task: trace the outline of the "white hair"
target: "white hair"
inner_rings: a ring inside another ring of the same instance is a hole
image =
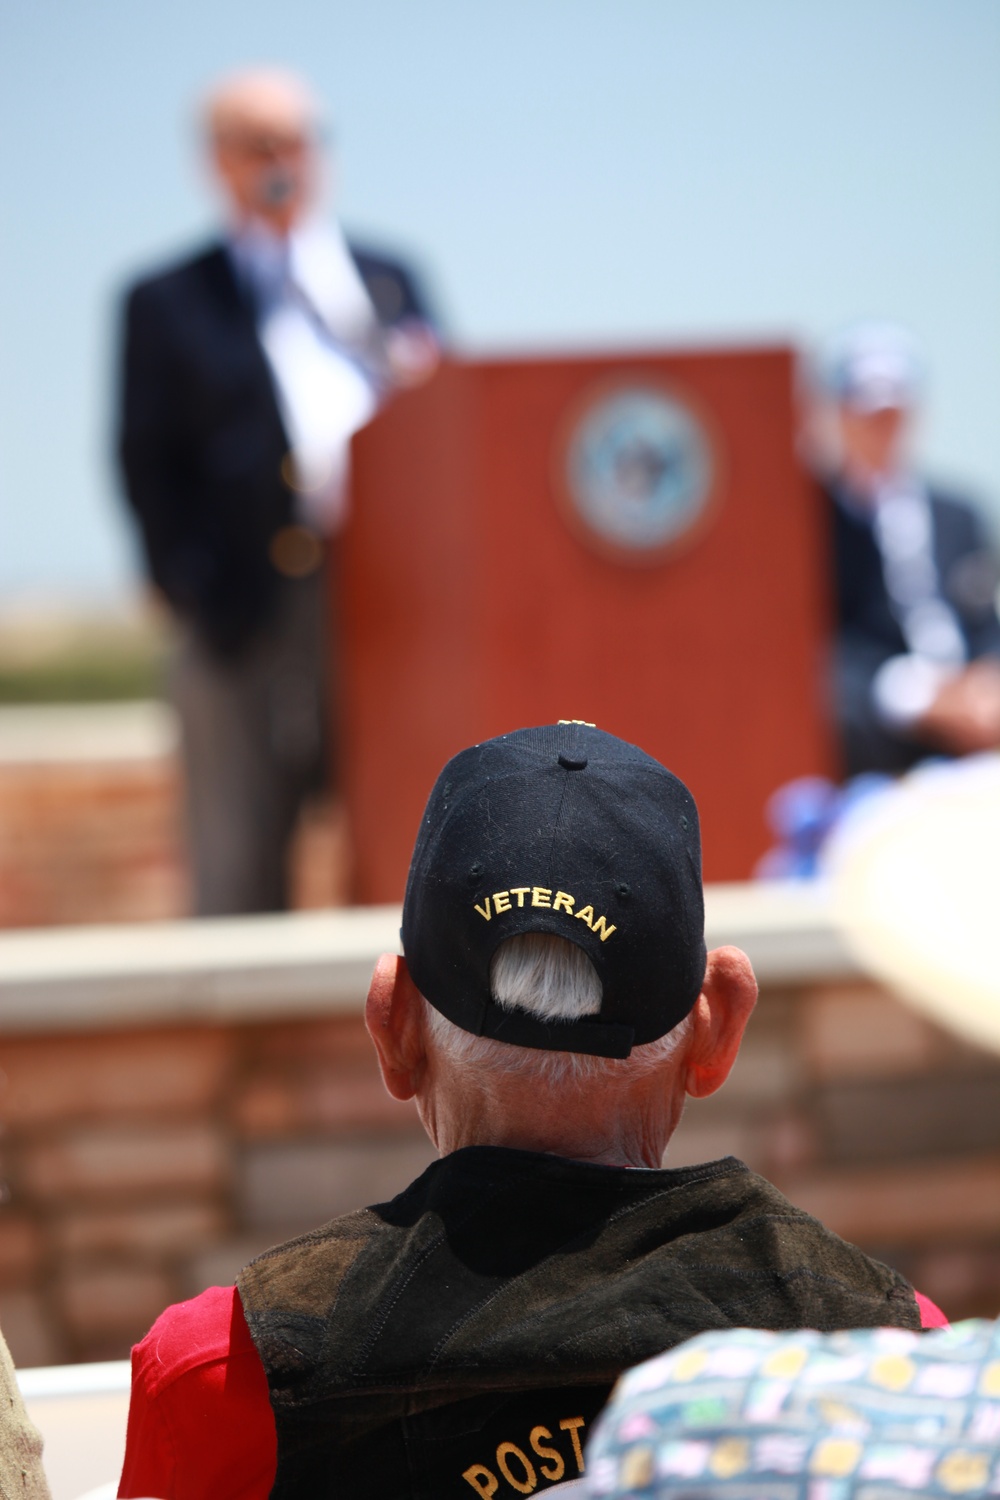
[[[217,80],[203,98],[200,113],[204,132],[209,139],[218,140],[247,126],[312,133],[322,124],[323,116],[322,107],[306,81],[291,71],[274,67],[260,67],[240,70]]]
[[[602,983],[588,954],[566,938],[544,933],[526,933],[506,939],[495,952],[490,967],[491,997],[504,1009],[521,1009],[542,1020],[573,1019],[599,1013],[603,992]],[[532,1049],[470,1034],[452,1023],[425,1000],[427,1027],[435,1046],[455,1065],[489,1074],[515,1073],[536,1078],[548,1086],[590,1081],[599,1078],[641,1074],[663,1065],[690,1035],[690,1015],[664,1036],[652,1042],[634,1047],[628,1059],[613,1059],[585,1054]]]

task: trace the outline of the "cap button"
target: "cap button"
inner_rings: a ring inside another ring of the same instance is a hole
[[[585,768],[589,762],[585,755],[572,755],[565,752],[560,752],[558,756],[558,763],[567,770],[580,770]]]

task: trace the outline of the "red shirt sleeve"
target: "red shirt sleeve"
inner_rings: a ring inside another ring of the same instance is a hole
[[[167,1308],[132,1354],[132,1384],[124,1465],[118,1491],[119,1497],[157,1496],[161,1500],[267,1500],[275,1478],[277,1445],[265,1373],[251,1339],[236,1287],[211,1287],[197,1298]]]
[[[918,1291],[914,1290],[914,1295],[921,1317],[921,1329],[927,1329],[945,1327],[950,1327],[949,1321],[943,1312],[934,1302]]]

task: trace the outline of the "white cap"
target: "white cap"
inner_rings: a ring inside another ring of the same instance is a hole
[[[921,385],[921,367],[916,345],[906,329],[887,322],[863,322],[846,329],[831,343],[825,363],[825,382],[830,393],[836,400],[860,411],[871,412],[888,408],[907,408],[915,404]]]

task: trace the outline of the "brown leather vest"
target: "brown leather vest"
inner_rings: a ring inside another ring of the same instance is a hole
[[[587,1429],[621,1370],[701,1331],[737,1326],[777,1329],[921,1325],[912,1289],[900,1275],[833,1235],[733,1157],[695,1168],[647,1171],[605,1167],[501,1148],[473,1147],[439,1160],[393,1202],[350,1214],[256,1259],[241,1274],[238,1285],[250,1330],[267,1374],[278,1434],[278,1466],[271,1500],[507,1500],[540,1492],[580,1472]]]

